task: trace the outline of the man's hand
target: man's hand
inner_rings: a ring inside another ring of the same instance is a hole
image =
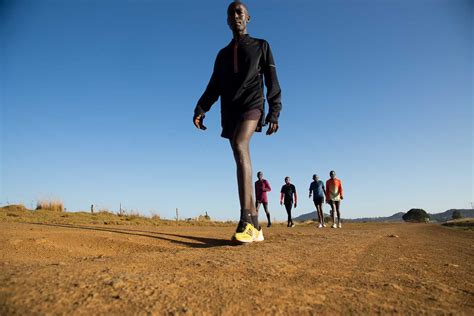
[[[280,201],[280,205],[283,205],[283,201]]]
[[[267,130],[266,135],[270,135],[277,132],[279,127],[278,124],[279,123],[273,123],[271,122],[270,121],[269,126]]]
[[[297,208],[297,203],[295,201],[294,205],[294,208]]]
[[[312,194],[310,192],[309,197],[310,199],[312,195]]]
[[[193,118],[193,122],[196,127],[196,128],[204,130],[205,130],[208,128],[203,125],[204,115],[200,114],[199,115],[195,115]]]

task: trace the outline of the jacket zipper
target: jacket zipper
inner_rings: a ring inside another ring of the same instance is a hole
[[[234,46],[234,65],[233,69],[234,67],[234,72],[235,74],[238,73],[238,54],[237,56],[238,48],[238,43],[239,42],[235,41]]]

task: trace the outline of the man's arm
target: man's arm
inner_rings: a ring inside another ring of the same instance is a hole
[[[268,42],[264,41],[263,44],[263,51],[264,63],[263,68],[264,80],[267,91],[267,99],[269,106],[269,111],[266,117],[265,122],[270,124],[267,134],[271,134],[278,130],[278,120],[280,112],[282,108],[281,99],[281,91],[277,77],[276,68],[272,53]]]
[[[203,121],[205,117],[205,113],[209,111],[211,107],[218,99],[220,94],[219,91],[216,73],[216,67],[218,62],[219,54],[216,58],[212,75],[206,89],[198,101],[194,111],[193,121],[195,126],[198,128],[205,130],[207,128],[203,125]]]
[[[264,180],[264,191],[267,192],[271,191],[271,188],[267,180]]]
[[[339,181],[339,190],[341,199],[343,199],[343,192],[342,183],[343,182]]]
[[[329,181],[330,180],[326,181],[326,187],[325,191],[326,199],[326,203],[328,203],[330,199],[329,185]]]

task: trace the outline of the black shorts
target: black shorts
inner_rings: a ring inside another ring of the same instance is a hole
[[[315,197],[313,198],[314,204],[323,204],[324,202],[324,198],[322,197]]]
[[[263,117],[262,112],[259,108],[255,108],[243,113],[223,116],[221,118],[221,122],[222,130],[221,137],[229,139],[232,139],[237,125],[243,121],[248,120],[258,120],[259,122],[257,126],[256,131],[261,132],[263,124],[262,123],[262,119]]]

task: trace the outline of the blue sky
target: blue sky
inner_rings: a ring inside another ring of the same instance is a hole
[[[237,219],[239,212],[234,162],[227,140],[220,138],[219,103],[215,104],[206,118],[207,132],[196,130],[192,124],[193,108],[208,83],[216,53],[232,39],[226,21],[227,1],[157,1],[135,0],[7,1],[0,1],[1,175],[0,204],[23,203],[29,207],[39,199],[61,199],[68,210],[88,210],[91,205],[116,211],[120,202],[125,209],[172,218],[177,207],[182,217],[194,217],[206,211],[215,219]],[[285,209],[278,204],[279,191],[285,176],[290,176],[298,191],[300,202],[295,215],[310,212],[314,207],[306,195],[312,174],[317,172],[325,181],[331,169],[335,169],[346,191],[342,209],[342,217],[386,216],[418,206],[434,213],[451,208],[467,208],[473,200],[473,1],[426,0],[298,1],[247,1],[252,19],[248,27],[250,36],[266,39],[272,47],[283,96],[280,130],[275,136],[254,135],[251,145],[254,173],[262,169],[274,190],[269,194],[272,217],[285,219]]]

